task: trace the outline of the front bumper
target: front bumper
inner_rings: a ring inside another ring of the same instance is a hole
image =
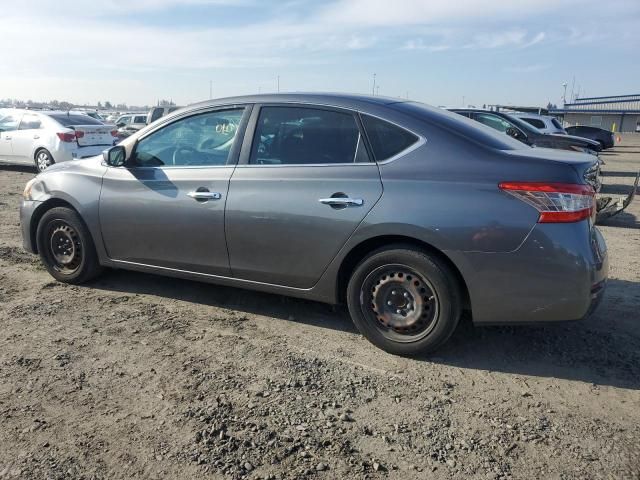
[[[518,250],[508,253],[458,252],[446,252],[458,267],[467,284],[474,324],[515,324],[578,320],[586,317],[594,311],[604,294],[608,272],[608,253],[603,237],[587,220],[569,224],[537,224]]]
[[[43,202],[28,200],[22,200],[20,206],[20,225],[23,243],[23,248],[27,251],[33,253],[37,253],[37,247],[31,233],[31,222],[33,215],[36,210]]]

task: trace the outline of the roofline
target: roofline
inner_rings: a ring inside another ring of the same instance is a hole
[[[640,97],[640,94],[630,94],[626,95],[608,96],[596,97],[592,97],[576,98],[576,100],[600,100],[610,98],[615,98],[636,97]]]
[[[553,109],[548,112],[551,114],[563,113],[564,114],[573,114],[571,113],[580,114],[594,114],[592,113],[601,114],[617,115],[622,114],[632,114],[630,115],[640,114],[640,109],[634,110],[609,110],[587,109],[580,110],[570,109]]]

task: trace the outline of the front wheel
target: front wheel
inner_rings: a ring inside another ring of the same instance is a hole
[[[355,269],[350,279],[347,290],[347,301],[350,314],[357,328],[371,343],[392,354],[405,355],[415,355],[433,351],[448,340],[458,324],[461,312],[461,294],[456,278],[449,267],[439,259],[411,246],[398,245],[375,251],[363,260]]]
[[[40,220],[37,229],[36,238],[38,250],[42,261],[49,272],[56,279],[66,283],[77,284],[85,282],[97,276],[101,271],[94,245],[91,236],[78,213],[67,207],[57,207],[46,211]]]

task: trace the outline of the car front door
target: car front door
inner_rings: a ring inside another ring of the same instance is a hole
[[[34,164],[34,159],[32,155],[34,151],[34,142],[38,142],[42,133],[41,130],[42,124],[39,114],[25,113],[22,118],[18,130],[13,132],[12,145],[14,161],[29,164]]]
[[[357,117],[353,112],[319,107],[267,105],[254,112],[242,150],[241,160],[231,179],[227,202],[225,222],[232,274],[240,279],[309,289],[316,283],[328,265],[360,223],[382,195],[382,186],[377,164],[370,160]],[[253,141],[247,136],[253,131]]]
[[[225,276],[229,276],[229,266],[224,229],[224,206],[227,199],[228,184],[237,160],[244,126],[251,107],[240,106],[221,110],[207,111],[178,118],[169,124],[162,126],[139,139],[125,167],[109,167],[104,177],[100,199],[100,223],[107,254],[113,260],[170,269]]]
[[[22,115],[21,113],[10,113],[2,112],[0,115],[0,160],[4,161],[13,162],[14,160],[12,142],[14,133],[17,131]]]

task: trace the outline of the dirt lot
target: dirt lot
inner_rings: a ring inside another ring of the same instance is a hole
[[[611,267],[607,297],[595,317],[583,322],[545,327],[493,328],[476,329],[464,322],[451,342],[434,357],[410,360],[382,353],[360,337],[344,314],[323,305],[275,296],[135,273],[112,271],[85,287],[55,283],[34,257],[22,251],[17,212],[22,187],[34,173],[26,169],[0,167],[0,479],[231,478],[393,478],[640,478],[640,200],[602,229],[609,246]],[[606,192],[623,193],[640,167],[640,136],[627,136],[615,150],[605,154]]]

